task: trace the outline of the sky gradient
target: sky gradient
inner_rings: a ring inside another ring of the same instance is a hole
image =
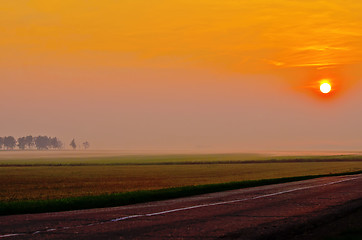
[[[93,148],[177,150],[212,151],[301,150],[359,150],[362,146],[361,110],[362,44],[362,1],[350,0],[311,1],[267,0],[244,1],[238,0],[176,0],[172,1],[148,0],[70,1],[0,0],[0,102],[1,114],[0,135],[22,136],[27,134],[57,136],[67,144],[74,136],[78,142],[88,140]],[[321,79],[328,79],[332,84],[332,92],[325,96],[318,91]]]

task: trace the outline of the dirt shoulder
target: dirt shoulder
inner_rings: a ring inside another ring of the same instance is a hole
[[[261,237],[264,239],[273,240],[285,239],[298,240],[332,240],[355,239],[362,239],[362,198],[347,203],[343,205],[324,210],[324,213],[316,214],[322,217],[312,218],[306,222],[289,227],[286,229],[274,232],[266,236]]]

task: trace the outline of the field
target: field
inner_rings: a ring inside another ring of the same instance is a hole
[[[75,154],[70,152],[62,153],[22,153],[16,152],[12,153],[0,153],[0,201],[7,202],[22,200],[34,200],[57,199],[82,196],[94,196],[102,194],[127,192],[131,191],[159,189],[175,187],[221,183],[238,181],[279,178],[310,175],[320,175],[334,173],[362,171],[362,157],[358,155],[301,156],[280,156],[261,154],[200,154],[178,155],[127,155],[115,156],[111,154]]]

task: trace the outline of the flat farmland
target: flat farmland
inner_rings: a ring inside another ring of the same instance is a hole
[[[312,175],[358,171],[362,170],[362,158],[358,155],[302,156],[271,156],[256,154],[215,154],[203,155],[139,155],[117,156],[62,156],[20,157],[4,157],[0,159],[0,201],[7,202],[22,200],[56,199],[81,196],[93,196],[108,193],[117,193],[141,190],[147,190],[196,185],[252,180]]]

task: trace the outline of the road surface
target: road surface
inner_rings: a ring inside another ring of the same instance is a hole
[[[313,239],[313,234],[316,230],[325,228],[334,221],[340,220],[354,212],[361,212],[362,204],[362,174],[346,176],[327,177],[303,181],[272,185],[207,194],[191,197],[110,208],[73,211],[54,213],[32,214],[8,216],[0,216],[0,239],[6,239],[166,239]],[[331,233],[337,229],[331,229]]]

